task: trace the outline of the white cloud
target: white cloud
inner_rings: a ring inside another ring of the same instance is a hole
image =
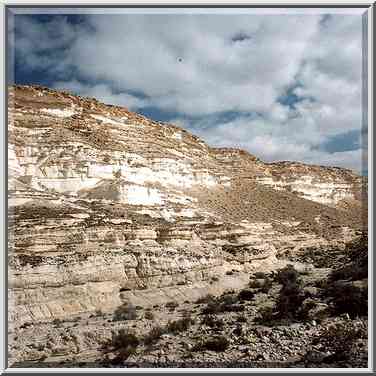
[[[361,100],[362,16],[333,14],[323,22],[323,15],[306,13],[289,15],[176,15],[90,15],[87,23],[71,25],[63,16],[43,26],[26,18],[20,26],[21,34],[17,40],[17,47],[23,64],[30,69],[41,67],[58,78],[55,87],[69,89],[82,95],[93,96],[108,103],[119,104],[135,110],[148,106],[179,113],[181,119],[190,118],[186,126],[214,145],[242,147],[266,160],[293,159],[314,163],[327,162],[354,168],[360,159],[356,151],[337,153],[318,152],[320,144],[330,137],[361,128]],[[277,102],[287,89],[297,85],[293,91],[301,100],[292,108]],[[240,114],[231,123],[218,120],[213,114],[229,111]],[[244,116],[244,113],[258,114],[255,118]],[[145,100],[131,93],[143,93]]]
[[[215,126],[211,126],[204,122],[202,124],[189,121],[185,119],[173,119],[172,122],[189,130],[208,142],[212,147],[227,147],[231,146],[247,150],[252,154],[267,162],[287,160],[290,161],[300,161],[305,163],[341,167],[348,168],[359,172],[365,170],[367,163],[367,156],[366,151],[362,148],[355,150],[336,152],[329,152],[319,148],[320,144],[323,139],[320,134],[315,134],[314,130],[302,123],[299,130],[299,122],[286,126],[270,120],[261,118],[252,119],[245,117],[239,117],[235,120],[218,124]],[[291,127],[296,128],[290,135]]]
[[[45,66],[52,71],[57,66],[73,67],[82,76],[90,80],[105,80],[124,90],[137,90],[152,98],[154,104],[165,109],[196,115],[202,115],[220,111],[267,111],[285,86],[292,83],[304,56],[304,52],[319,26],[319,16],[264,16],[178,15],[112,15],[100,16],[94,15],[89,18],[91,27],[72,26],[72,30],[66,31],[68,21],[62,18],[47,27],[37,24],[31,27],[29,20],[21,28],[25,30],[31,30],[30,39],[27,31],[20,40],[27,64]],[[40,56],[52,47],[56,39],[51,35],[60,33],[64,36],[56,45],[58,49],[69,42],[65,55],[57,63],[51,55],[46,61]],[[232,38],[241,33],[251,38],[233,43]]]

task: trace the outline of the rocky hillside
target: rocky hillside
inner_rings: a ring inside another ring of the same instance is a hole
[[[215,297],[230,288],[243,288],[248,280],[248,273],[258,270],[270,271],[284,266],[289,261],[280,255],[293,255],[309,247],[323,250],[335,247],[344,248],[346,243],[359,237],[365,229],[366,207],[365,194],[366,184],[361,177],[348,170],[292,163],[266,163],[241,150],[211,148],[197,137],[174,125],[156,122],[122,108],[103,104],[92,98],[85,98],[41,87],[15,86],[9,88],[8,132],[9,214],[9,317],[11,331],[33,325],[45,325],[55,320],[66,320],[100,311],[111,315],[123,303],[132,303],[145,307],[172,301],[194,301],[210,292]],[[30,360],[41,355],[26,344],[20,345],[10,342],[13,360]]]

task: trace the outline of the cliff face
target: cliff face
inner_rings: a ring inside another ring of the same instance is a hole
[[[152,301],[149,292],[163,300],[172,298],[165,291],[172,287],[183,289],[185,298],[197,298],[195,287],[209,282],[235,270],[240,273],[260,269],[272,269],[284,262],[276,257],[279,252],[310,246],[324,247],[330,243],[343,244],[353,238],[362,225],[362,182],[359,176],[347,170],[290,163],[267,164],[240,150],[211,148],[198,138],[175,126],[150,120],[121,108],[102,104],[97,101],[39,87],[10,87],[8,136],[9,198],[9,254],[10,322],[17,326],[25,322],[47,321],[102,309],[112,311],[125,300],[142,299]]]

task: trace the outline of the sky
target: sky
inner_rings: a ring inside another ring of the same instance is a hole
[[[229,14],[193,11],[174,14],[162,11],[157,14],[141,12],[108,14],[64,14],[55,9],[45,14],[17,14],[9,24],[9,48],[14,51],[14,61],[8,65],[12,71],[7,75],[19,84],[37,84],[96,98],[106,103],[120,105],[156,120],[176,124],[199,136],[211,146],[243,148],[266,162],[288,160],[349,168],[361,173],[367,174],[366,157],[367,124],[362,118],[362,58],[362,17],[360,12],[339,14],[329,9],[321,12],[287,10],[281,13],[228,11]]]

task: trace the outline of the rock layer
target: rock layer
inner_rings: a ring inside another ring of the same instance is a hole
[[[364,209],[362,194],[365,184],[360,177],[348,170],[291,163],[268,164],[241,150],[211,148],[197,137],[176,126],[153,121],[122,108],[102,104],[95,100],[39,87],[15,86],[10,88],[8,136],[9,196],[9,319],[12,325],[66,318],[100,309],[111,312],[124,301],[157,294],[172,288],[189,290],[234,271],[245,272],[258,269],[272,269],[281,263],[276,257],[279,253],[308,246],[324,247],[330,244],[343,244],[357,236],[363,225]]]

